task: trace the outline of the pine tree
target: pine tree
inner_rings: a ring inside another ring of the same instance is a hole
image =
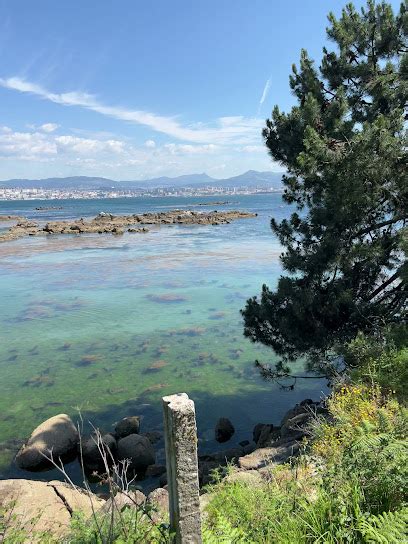
[[[350,340],[358,331],[369,333],[385,324],[406,321],[408,293],[406,255],[403,250],[403,232],[408,220],[408,142],[407,131],[408,109],[408,0],[401,4],[399,12],[394,14],[391,6],[384,2],[377,4],[372,0],[359,12],[349,3],[338,20],[330,13],[327,35],[337,46],[333,52],[324,48],[321,66],[317,69],[305,50],[301,52],[299,70],[294,65],[289,85],[298,102],[289,113],[282,113],[276,105],[262,133],[271,157],[285,167],[287,174],[283,178],[285,203],[296,207],[290,218],[279,223],[273,219],[270,225],[284,248],[281,261],[285,272],[274,291],[263,285],[261,297],[249,299],[243,312],[245,335],[272,348],[286,362],[305,356],[315,365],[326,360],[335,345]]]

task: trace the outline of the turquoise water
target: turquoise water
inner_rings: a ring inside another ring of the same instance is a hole
[[[195,401],[201,450],[214,448],[213,429],[218,417],[229,417],[237,429],[231,445],[251,436],[252,427],[259,421],[277,423],[289,406],[306,397],[319,398],[325,389],[324,382],[309,380],[289,393],[261,380],[253,364],[255,359],[274,362],[273,352],[244,338],[240,311],[248,297],[258,294],[262,284],[275,285],[281,271],[279,261],[280,247],[269,226],[271,216],[282,218],[289,213],[286,205],[282,206],[280,194],[227,197],[231,204],[218,209],[237,209],[257,212],[259,217],[217,226],[172,226],[154,227],[146,234],[64,236],[28,238],[0,244],[0,295],[2,303],[0,318],[0,477],[27,476],[11,464],[13,439],[24,439],[42,420],[63,411],[78,419],[78,414],[109,431],[115,421],[124,416],[143,414],[142,430],[161,429],[161,396],[185,390]],[[41,220],[93,216],[103,210],[118,214],[192,207],[199,203],[216,199],[200,197],[63,201],[0,202],[0,214],[17,214]],[[64,206],[61,210],[35,211],[35,206]]]

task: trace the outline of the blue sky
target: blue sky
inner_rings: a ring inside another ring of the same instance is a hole
[[[326,14],[331,10],[339,15],[345,0],[133,0],[69,0],[0,0],[0,179],[80,175],[103,176],[115,179],[143,179],[165,175],[175,176],[189,173],[206,172],[216,178],[229,177],[249,169],[282,170],[268,156],[262,143],[261,128],[275,103],[285,111],[294,103],[287,84],[292,63],[297,62],[302,46],[318,61],[325,41]],[[396,9],[400,2],[392,1]]]

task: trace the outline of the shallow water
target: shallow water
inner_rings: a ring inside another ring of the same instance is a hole
[[[78,414],[109,431],[115,421],[124,416],[143,414],[142,431],[161,427],[161,396],[185,390],[196,402],[200,448],[204,451],[215,447],[212,431],[219,416],[230,417],[237,430],[230,445],[251,437],[252,427],[259,421],[277,423],[290,406],[306,397],[319,398],[325,390],[325,382],[309,380],[289,393],[261,380],[253,365],[255,359],[274,362],[273,353],[243,337],[242,321],[239,311],[249,297],[259,293],[262,283],[275,286],[281,270],[278,259],[280,248],[268,225],[272,216],[281,218],[289,212],[278,194],[227,197],[232,204],[217,208],[256,211],[259,217],[217,226],[172,226],[154,227],[146,234],[64,236],[28,238],[0,245],[0,294],[2,305],[0,326],[0,477],[27,476],[11,464],[12,439],[23,439],[43,420],[63,411],[78,419]],[[64,201],[0,202],[0,214],[17,214],[39,219],[87,217],[104,210],[116,214],[191,207],[200,202],[221,200],[201,197]],[[61,210],[34,210],[35,206],[64,206]],[[50,471],[39,477],[56,477]],[[198,207],[202,211],[214,208]]]

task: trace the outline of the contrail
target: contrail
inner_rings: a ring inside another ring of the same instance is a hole
[[[266,99],[270,89],[271,85],[271,76],[266,82],[264,87],[262,95],[259,103],[258,110],[258,114],[259,116],[260,112],[262,106]]]

